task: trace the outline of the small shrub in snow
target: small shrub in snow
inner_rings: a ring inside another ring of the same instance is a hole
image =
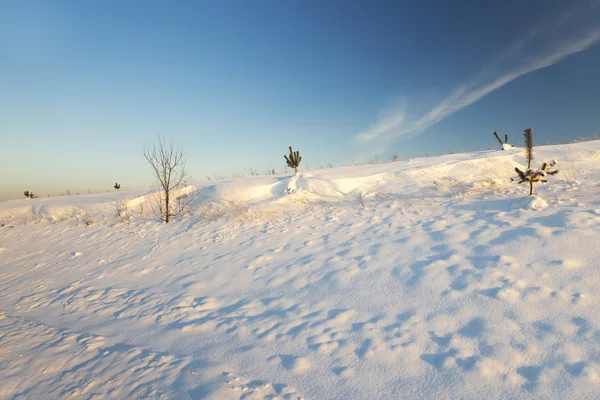
[[[379,164],[380,163],[379,158],[377,154],[375,154],[375,158],[376,159],[367,161],[368,164],[371,165]]]
[[[544,179],[549,175],[554,175],[558,173],[558,170],[551,170],[549,169],[556,165],[556,161],[555,160],[550,163],[543,163],[541,167],[537,170],[533,170],[529,168],[525,171],[521,171],[519,168],[515,167],[515,171],[516,171],[519,177],[519,183],[529,182],[530,186],[530,190],[529,195],[533,195],[533,184],[538,182],[547,183],[547,179]]]
[[[524,129],[525,143],[525,155],[528,161],[527,171],[522,171],[517,167],[514,168],[518,175],[519,183],[529,182],[530,188],[529,195],[533,195],[533,184],[539,182],[546,183],[547,181],[546,177],[549,175],[554,175],[560,172],[556,169],[551,171],[551,168],[555,166],[557,162],[553,161],[550,163],[543,163],[539,169],[535,170],[531,169],[531,162],[534,158],[533,145],[532,128]]]
[[[129,209],[127,200],[125,198],[121,198],[121,200],[115,204],[116,214],[117,212],[117,218],[122,219],[128,222],[131,222],[131,213]]]
[[[120,185],[119,183],[115,183],[114,188],[114,189],[119,190],[121,186]]]
[[[85,213],[80,214],[80,215],[82,222],[84,222],[85,225],[88,226],[92,225],[94,222],[92,217],[88,214],[84,212]]]
[[[33,199],[35,196],[33,192],[25,191],[24,190],[24,195],[26,198]]]
[[[571,151],[570,147],[567,147],[567,150],[568,154],[565,161],[566,161],[565,166],[567,167],[563,167],[562,171],[565,176],[566,179],[571,183],[578,183],[575,166],[575,161],[571,152]]]
[[[359,192],[356,200],[357,200],[358,203],[363,209],[366,208],[365,201],[363,196],[361,192]]]
[[[147,211],[146,202],[147,201],[145,197],[146,196],[137,196],[137,202],[139,205],[139,212],[140,218],[144,219],[146,216],[146,209]]]
[[[291,145],[289,148],[290,153],[289,156],[284,155],[287,164],[290,168],[294,168],[295,173],[297,173],[298,169],[298,167],[303,157],[299,156],[299,151],[293,151]]]

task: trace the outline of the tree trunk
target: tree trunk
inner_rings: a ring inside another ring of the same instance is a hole
[[[297,173],[297,167],[294,167],[295,173]]]
[[[531,196],[533,191],[533,183],[532,181],[528,182],[530,183],[530,191],[529,196]]]
[[[169,190],[165,191],[165,223],[168,223],[169,221]]]

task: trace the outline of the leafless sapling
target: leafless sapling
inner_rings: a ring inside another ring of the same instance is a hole
[[[149,144],[145,146],[144,153],[144,157],[150,165],[156,179],[156,189],[150,198],[151,209],[154,215],[166,223],[186,210],[195,197],[195,191],[188,192],[184,189],[189,185],[191,179],[186,168],[185,154],[182,145],[175,146],[173,140],[167,142],[163,139],[159,137],[158,144]]]

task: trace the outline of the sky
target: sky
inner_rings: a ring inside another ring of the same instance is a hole
[[[156,142],[158,135],[184,145],[190,171],[194,180],[273,169],[283,171],[288,145],[301,152],[303,160],[299,170],[318,169],[327,164],[343,165],[396,155],[403,158],[498,147],[492,132],[508,133],[510,142],[521,145],[523,128],[533,127],[535,144],[555,143],[600,134],[600,0],[406,1],[299,0],[281,1],[120,1],[3,0],[0,5],[0,201],[21,197],[25,189],[40,195],[110,190],[117,180],[124,189],[142,189],[153,184],[152,171],[142,156],[144,144]]]

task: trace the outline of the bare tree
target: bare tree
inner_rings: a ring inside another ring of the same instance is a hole
[[[149,144],[144,147],[144,157],[150,165],[157,180],[157,189],[153,194],[151,201],[151,207],[153,214],[162,220],[166,223],[186,210],[191,202],[194,198],[194,192],[188,192],[184,189],[189,185],[190,177],[186,168],[185,154],[182,145],[175,146],[172,139],[167,143],[164,139],[158,137],[158,144]]]

